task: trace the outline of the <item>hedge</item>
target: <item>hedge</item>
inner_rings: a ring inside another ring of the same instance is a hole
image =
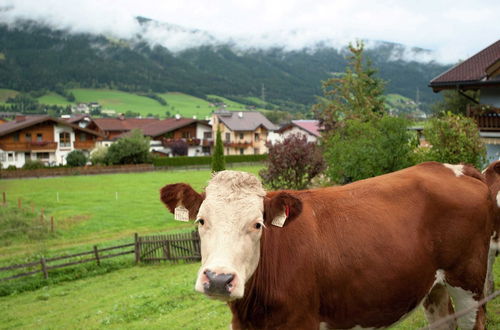
[[[164,166],[177,166],[200,165],[210,165],[212,157],[210,156],[201,156],[197,157],[183,156],[177,156],[175,157],[165,157],[155,158],[153,161],[153,165],[157,167]],[[260,155],[231,155],[225,156],[226,163],[253,162],[261,162],[267,159],[267,154]]]

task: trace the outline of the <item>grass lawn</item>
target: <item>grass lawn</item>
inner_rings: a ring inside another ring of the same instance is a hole
[[[88,246],[100,242],[130,237],[136,232],[140,234],[186,228],[191,228],[193,224],[187,224],[173,220],[173,216],[168,212],[159,199],[159,189],[169,183],[188,182],[199,191],[205,186],[211,175],[209,170],[189,171],[159,171],[155,172],[81,176],[4,180],[0,181],[0,192],[5,192],[10,205],[16,205],[19,197],[26,208],[34,205],[37,214],[42,207],[47,217],[54,216],[57,230],[55,237],[42,241],[0,242],[0,263],[4,260],[11,261],[26,254],[32,254],[41,249],[60,249],[83,245]],[[262,167],[241,167],[237,169],[256,173]]]
[[[192,264],[141,266],[118,270],[108,274],[47,287],[38,290],[0,298],[0,328],[47,329],[70,329],[74,328],[87,329],[109,328],[128,329],[160,328],[167,329],[227,329],[231,319],[231,315],[227,306],[223,303],[209,299],[194,291],[194,283],[199,264]],[[422,308],[418,310],[392,329],[405,330],[418,329],[426,325]],[[500,298],[488,304],[489,329],[500,329]],[[500,285],[500,264],[496,263],[497,286]]]

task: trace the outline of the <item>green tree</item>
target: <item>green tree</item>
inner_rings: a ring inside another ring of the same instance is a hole
[[[211,165],[212,169],[212,172],[216,172],[225,170],[225,160],[224,155],[223,144],[221,136],[221,133],[219,129],[217,129],[215,145],[214,149],[214,153],[212,156],[212,161]]]
[[[457,91],[453,90],[446,90],[442,92],[443,99],[440,101],[433,104],[431,108],[433,112],[437,115],[450,112],[450,113],[466,115],[468,105],[476,105],[476,102],[472,101],[470,98],[474,99],[478,99],[478,92],[474,91],[466,91],[465,94],[470,97],[468,98],[461,94]]]
[[[66,161],[69,166],[73,167],[84,166],[87,162],[87,156],[80,150],[72,150],[66,157]]]
[[[411,133],[407,130],[408,122],[401,118],[385,116],[377,120],[363,121],[359,119],[351,119],[346,121],[343,126],[338,127],[324,142],[324,157],[328,164],[327,175],[335,182],[343,184],[395,171],[412,165],[412,152],[414,148],[411,143]]]
[[[351,54],[348,58],[349,62],[345,72],[327,80],[322,85],[324,96],[313,108],[317,118],[321,121],[327,134],[347,120],[352,119],[359,119],[363,121],[379,118],[386,112],[383,93],[384,91],[385,82],[376,76],[377,70],[372,67],[370,60],[364,60],[364,46],[362,42],[358,41],[355,46],[349,43],[349,50]]]
[[[121,138],[110,146],[106,155],[106,164],[133,164],[148,163],[152,161],[149,153],[150,139],[143,136],[142,132],[138,129],[134,129],[129,136]]]
[[[479,129],[473,119],[451,113],[447,113],[440,117],[434,117],[427,123],[424,129],[424,136],[431,146],[428,148],[420,148],[417,153],[417,161],[435,161],[454,164],[461,163],[465,163],[473,165],[478,168],[482,168],[485,164],[486,160],[486,149],[479,136]]]
[[[102,165],[106,165],[108,147],[100,146],[92,151],[90,155],[90,160],[93,165],[101,164]]]

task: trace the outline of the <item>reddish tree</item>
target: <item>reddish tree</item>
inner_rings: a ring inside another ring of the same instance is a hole
[[[273,189],[305,189],[311,182],[314,177],[322,172],[325,168],[325,163],[319,148],[315,143],[307,142],[307,136],[296,134],[298,135],[291,135],[282,142],[273,144],[268,143],[269,152],[268,159],[268,167],[260,171],[259,173],[263,180],[264,184]]]

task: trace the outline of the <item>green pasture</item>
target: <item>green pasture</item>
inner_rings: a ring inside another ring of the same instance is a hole
[[[35,208],[35,213],[39,213],[43,207],[46,219],[54,216],[56,232],[54,237],[43,242],[43,246],[47,249],[55,248],[59,249],[86,244],[86,245],[131,236],[136,232],[140,234],[186,228],[191,228],[193,224],[187,224],[173,220],[173,216],[168,212],[159,199],[159,191],[165,184],[180,182],[188,182],[200,192],[212,175],[209,170],[190,171],[178,170],[139,173],[79,176],[4,180],[0,181],[0,192],[5,192],[9,205],[16,206],[20,197],[23,207]],[[12,242],[0,242],[0,260],[28,253],[41,243],[37,241],[16,241]],[[237,169],[255,173],[262,167],[238,167]]]
[[[47,94],[42,96],[43,97],[38,98],[39,103],[49,105],[67,106],[73,104],[73,102],[71,102],[67,101],[67,99],[57,93],[51,92]]]
[[[98,329],[102,328],[125,329],[144,329],[148,328],[159,329],[227,329],[231,319],[231,315],[227,306],[223,303],[209,299],[194,291],[194,284],[199,263],[174,265],[166,264],[151,266],[139,266],[118,270],[111,273],[43,288],[38,290],[0,298],[0,328],[45,329]],[[423,310],[420,306],[418,310],[392,329],[403,330],[412,330],[426,326]],[[488,329],[500,329],[500,298],[488,304]],[[500,267],[498,261],[495,268],[497,285],[500,285]]]
[[[9,89],[0,89],[0,104],[5,104],[8,98],[15,97],[19,92]]]
[[[209,102],[200,98],[195,97],[187,94],[175,92],[168,92],[170,93],[157,94],[161,97],[168,103],[166,111],[170,112],[172,116],[176,114],[180,114],[184,117],[191,118],[195,116],[199,119],[203,119],[212,115],[212,111],[217,110],[213,107],[211,107]]]

